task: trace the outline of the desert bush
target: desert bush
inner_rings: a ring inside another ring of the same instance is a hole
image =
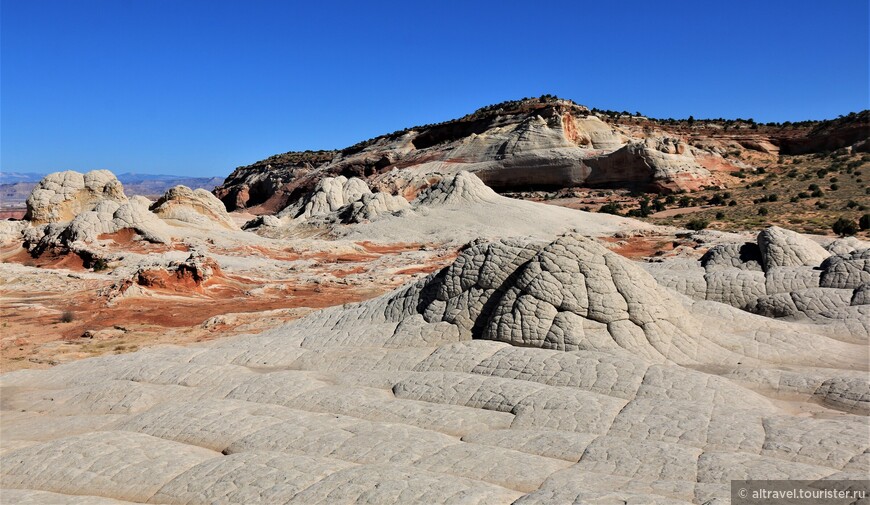
[[[870,229],[870,214],[864,214],[860,217],[859,222],[859,227],[862,231]]]
[[[69,310],[64,310],[66,311],[63,311],[60,318],[60,322],[64,323],[68,323],[72,322],[75,318],[75,317],[73,312]]]
[[[858,232],[858,225],[853,221],[847,218],[841,217],[832,225],[832,230],[837,234],[841,236],[853,235]]]
[[[599,209],[598,213],[606,213],[615,215],[619,215],[619,211],[621,208],[620,204],[613,202],[611,202],[604,205]]]
[[[691,220],[686,223],[686,228],[692,230],[696,231],[704,229],[710,224],[707,220],[701,218],[697,218]]]

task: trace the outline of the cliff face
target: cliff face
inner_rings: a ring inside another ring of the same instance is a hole
[[[247,166],[240,167],[233,171],[222,184],[214,189],[214,193],[225,205],[229,211],[260,205],[286,190],[285,186],[289,183],[300,178],[311,171],[316,167],[328,162],[336,155],[337,151],[307,151],[298,153],[293,152],[276,155]]]
[[[548,98],[514,101],[486,107],[464,117],[444,123],[411,128],[365,141],[344,150],[281,154],[236,170],[215,193],[230,210],[245,208],[257,213],[275,213],[312,190],[322,178],[332,176],[361,177],[376,189],[413,198],[418,191],[445,175],[464,171],[472,172],[497,191],[518,191],[578,186],[631,188],[665,193],[721,185],[723,174],[750,167],[725,153],[751,151],[765,157],[842,147],[866,138],[867,113],[837,120],[793,127],[776,128],[745,123],[725,126],[713,122],[657,121],[639,117],[604,115],[567,100]]]

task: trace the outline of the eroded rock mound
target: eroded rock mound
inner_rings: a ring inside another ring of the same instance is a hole
[[[62,252],[67,251],[77,252],[86,249],[87,245],[96,242],[104,235],[114,234],[123,230],[132,230],[144,241],[167,244],[171,241],[166,224],[148,210],[150,203],[146,198],[137,196],[122,204],[109,200],[100,201],[92,210],[81,212],[69,223],[53,223],[25,230],[25,245],[32,254],[39,255],[46,251]]]
[[[439,182],[423,191],[415,200],[414,204],[431,206],[442,205],[454,205],[466,203],[480,203],[494,200],[498,195],[479,178],[473,174],[464,171],[453,175],[443,176]]]
[[[185,186],[179,185],[170,189],[150,207],[151,212],[162,218],[174,220],[201,227],[212,227],[216,225],[228,229],[235,229],[239,228],[228,214],[222,202],[211,193],[203,189],[192,190]]]
[[[853,249],[865,244],[859,241],[835,241],[826,249],[814,241],[797,233],[777,227],[772,227],[759,232],[758,243],[724,244],[714,246],[701,259],[699,263],[679,263],[665,262],[646,265],[646,269],[663,285],[696,299],[722,302],[764,316],[778,318],[806,319],[818,322],[836,322],[841,339],[866,342],[870,335],[870,310],[863,292],[870,283],[870,249]],[[850,251],[833,254],[829,251]]]
[[[354,177],[348,178],[341,176],[323,178],[312,192],[305,195],[296,202],[291,204],[278,214],[282,217],[290,217],[296,219],[322,222],[357,223],[376,219],[381,216],[409,210],[411,206],[403,197],[381,192],[373,193],[364,179]]]
[[[411,204],[403,197],[382,192],[363,194],[360,199],[342,207],[337,212],[339,218],[342,223],[360,223],[377,219],[383,216],[411,210]]]
[[[101,201],[110,200],[120,204],[127,202],[122,185],[109,170],[96,170],[83,174],[72,171],[52,173],[43,178],[32,191],[26,202],[27,210],[24,219],[36,224],[67,222],[82,212],[91,210]]]
[[[281,211],[278,215],[304,219],[314,216],[320,216],[330,214],[351,203],[360,200],[363,195],[372,193],[366,182],[359,178],[353,177],[349,179],[343,176],[337,177],[327,177],[321,180],[310,194]]]
[[[121,297],[143,294],[142,287],[159,292],[202,293],[207,285],[214,282],[218,278],[222,278],[223,274],[217,262],[203,253],[194,250],[184,261],[155,262],[138,265],[131,270],[127,267],[126,272],[120,272],[121,279],[101,290],[98,294],[112,304]]]
[[[830,255],[821,245],[795,232],[774,226],[766,229],[759,233],[757,241],[764,260],[765,269],[770,269],[776,267],[805,266],[817,266]]]

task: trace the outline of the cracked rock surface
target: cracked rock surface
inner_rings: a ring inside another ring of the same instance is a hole
[[[802,265],[759,263],[765,270],[735,266],[733,259],[713,261],[717,268],[646,269],[607,250],[594,240],[568,233],[545,241],[509,240],[470,243],[449,267],[370,301],[329,308],[273,330],[186,347],[168,346],[74,362],[42,371],[21,371],[0,375],[3,402],[0,461],[3,500],[18,503],[389,503],[728,503],[730,479],[819,478],[865,478],[869,466],[867,345],[851,337],[853,299],[866,300],[847,287],[809,286],[826,275],[803,274]],[[769,289],[768,283],[794,291],[827,290],[819,307],[801,306],[831,316],[809,322],[773,319],[731,307]],[[866,255],[854,252],[829,258],[831,286],[850,286],[866,272]],[[750,294],[725,304],[707,298],[710,274],[724,275],[716,286],[745,285]],[[659,271],[701,274],[679,286],[706,285],[691,298],[657,282]]]
[[[719,244],[713,247],[697,262],[689,260],[641,264],[661,285],[697,300],[717,301],[767,317],[826,324],[840,340],[865,343],[870,339],[870,296],[870,245],[854,238],[835,240],[825,248],[806,236],[777,227],[771,227],[758,233],[757,242]]]

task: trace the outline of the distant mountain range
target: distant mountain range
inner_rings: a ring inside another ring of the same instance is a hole
[[[161,195],[168,189],[177,185],[184,185],[193,189],[202,188],[210,191],[215,187],[223,183],[224,177],[190,177],[160,174],[148,174],[125,173],[116,175],[124,186],[125,193],[129,196],[137,195],[152,196]],[[36,183],[47,174],[28,172],[12,172],[0,171],[0,201],[4,206],[8,206],[22,203],[26,200]]]

